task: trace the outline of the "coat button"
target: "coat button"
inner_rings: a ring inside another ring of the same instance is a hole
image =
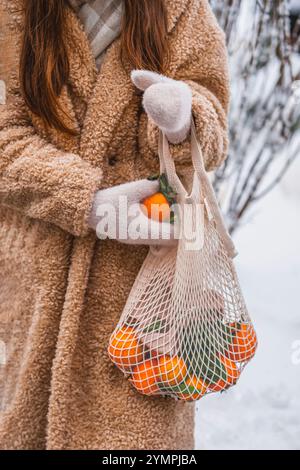
[[[118,156],[114,155],[110,157],[109,156],[108,162],[110,166],[115,166],[118,160],[117,161],[117,157]]]

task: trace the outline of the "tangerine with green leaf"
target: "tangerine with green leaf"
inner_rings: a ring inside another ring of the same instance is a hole
[[[166,175],[164,174],[157,177],[149,178],[149,180],[158,179],[159,183],[159,191],[141,201],[141,206],[142,212],[149,218],[161,222],[166,222],[173,223],[173,219],[174,215],[171,206],[175,203],[175,199],[176,195],[171,187],[168,182]]]
[[[181,399],[187,401],[193,401],[198,400],[203,397],[206,393],[208,389],[208,385],[201,379],[194,375],[192,376],[187,378],[184,383],[185,387],[184,386],[183,391],[178,393],[177,396]]]

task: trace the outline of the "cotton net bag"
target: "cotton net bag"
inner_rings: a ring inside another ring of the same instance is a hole
[[[236,384],[244,367],[255,354],[257,343],[256,335],[247,311],[233,263],[236,252],[232,241],[225,227],[212,185],[205,170],[201,148],[197,140],[195,128],[192,123],[191,138],[191,152],[194,171],[193,186],[189,194],[178,177],[165,135],[161,134],[159,145],[160,171],[166,175],[169,183],[176,192],[177,208],[176,217],[180,217],[180,237],[177,245],[170,248],[151,248],[136,279],[118,324],[110,338],[108,353],[114,363],[126,376],[137,390],[146,395],[163,395],[189,401],[198,400],[210,392],[221,392]]]

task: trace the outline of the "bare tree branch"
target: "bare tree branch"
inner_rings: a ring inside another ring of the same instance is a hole
[[[232,82],[232,101],[230,115],[230,135],[231,145],[227,161],[215,172],[214,183],[218,198],[227,217],[232,233],[241,224],[247,211],[273,189],[282,179],[299,153],[294,150],[293,143],[298,140],[300,150],[300,106],[293,97],[293,83],[300,78],[300,71],[294,58],[300,49],[300,37],[296,38],[290,27],[290,20],[287,0],[220,0],[211,0],[211,4],[226,35],[230,59]],[[274,163],[282,160],[281,170],[275,171]],[[300,29],[300,20],[296,26]]]

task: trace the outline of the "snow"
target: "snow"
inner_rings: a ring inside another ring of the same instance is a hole
[[[237,386],[225,393],[209,395],[197,404],[196,435],[196,448],[211,450],[267,450],[300,450],[300,317],[299,300],[300,278],[300,213],[299,209],[300,193],[300,164],[298,160],[280,186],[255,207],[251,217],[236,235],[235,241],[240,254],[236,260],[236,264],[249,310],[258,334],[259,346],[256,357],[245,369]]]
[[[293,12],[297,12],[297,14],[300,10],[300,0],[290,0],[290,10]]]

